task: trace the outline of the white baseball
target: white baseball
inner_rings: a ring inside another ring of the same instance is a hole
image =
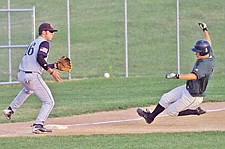
[[[111,77],[110,76],[110,74],[106,72],[105,74],[104,72],[104,77],[107,78]]]

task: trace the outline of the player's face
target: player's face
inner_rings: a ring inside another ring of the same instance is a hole
[[[46,39],[49,41],[51,41],[54,35],[54,32],[50,31],[46,31],[47,35],[46,33]]]
[[[199,52],[195,52],[197,53],[195,54],[197,59],[202,59],[202,58]]]
[[[42,37],[46,39],[47,41],[51,41],[54,35],[54,32],[48,31],[43,31],[42,33]]]

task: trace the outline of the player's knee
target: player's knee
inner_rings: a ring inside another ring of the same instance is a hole
[[[49,107],[50,105],[50,107],[54,107],[55,103],[54,99],[53,98],[51,99],[47,99],[42,102],[43,104]]]
[[[55,102],[53,101],[52,105],[55,106]]]
[[[55,104],[55,102],[53,98],[50,103],[53,107]]]
[[[164,94],[161,98],[159,102],[160,104],[161,105],[166,108],[170,105],[169,97],[168,94]]]
[[[55,104],[54,100],[52,100],[47,103],[53,107]]]

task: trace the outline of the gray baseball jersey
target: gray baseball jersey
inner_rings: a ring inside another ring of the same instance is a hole
[[[186,87],[190,94],[195,97],[204,97],[206,95],[205,91],[209,81],[210,77],[213,72],[215,65],[215,57],[214,57],[212,52],[211,51],[209,58],[198,60],[196,62],[192,70],[192,74],[193,73],[197,75],[197,79],[195,80],[188,80],[186,84],[188,85]]]
[[[37,72],[41,74],[43,70],[43,69],[37,61],[37,56],[38,54],[42,54],[46,56],[45,60],[47,61],[47,57],[49,52],[49,43],[40,36],[29,45],[25,54],[19,67],[20,70],[25,71]],[[47,45],[44,47],[40,47],[41,44],[45,42]]]
[[[51,92],[49,88],[41,76],[43,69],[37,60],[37,55],[40,54],[44,56],[46,61],[49,53],[49,42],[45,40],[40,36],[37,39],[32,42],[31,43],[28,47],[24,56],[20,64],[19,69],[20,69],[17,76],[18,76],[18,80],[23,86],[24,87],[20,92],[14,99],[10,105],[11,109],[15,112],[32,93],[36,94],[42,102],[42,106],[38,115],[35,121],[35,124],[41,124],[43,125],[50,113],[55,104],[54,99]]]

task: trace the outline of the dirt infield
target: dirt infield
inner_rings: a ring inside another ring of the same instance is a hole
[[[117,134],[142,133],[165,132],[183,132],[206,131],[225,131],[225,121],[224,117],[225,113],[225,102],[215,103],[204,103],[200,106],[208,112],[204,115],[198,116],[170,117],[163,113],[157,117],[153,123],[149,125],[145,123],[144,119],[139,117],[136,112],[136,108],[125,110],[115,111],[101,112],[62,118],[50,118],[47,122],[46,127],[52,129],[53,133],[43,135],[39,135],[31,133],[31,124],[34,122],[22,122],[14,123],[0,124],[0,137],[7,137],[30,136],[41,136],[52,135],[56,136],[75,135],[105,134]],[[152,106],[148,109],[152,110],[156,106]]]

